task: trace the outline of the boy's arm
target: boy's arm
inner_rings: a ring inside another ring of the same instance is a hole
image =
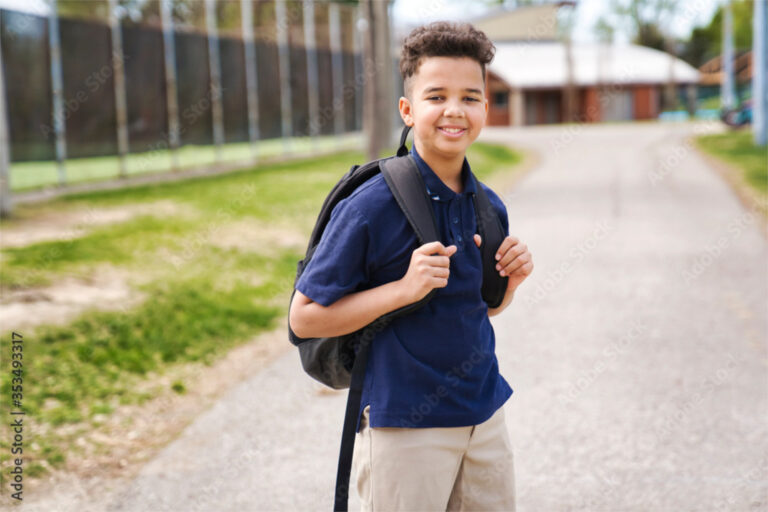
[[[420,246],[412,252],[409,268],[403,278],[369,289],[348,294],[326,306],[314,301],[296,289],[289,313],[289,320],[291,328],[296,335],[302,338],[313,338],[337,336],[353,332],[371,323],[384,314],[420,300],[434,288],[447,286],[449,274],[450,257],[457,250],[455,245],[446,247],[439,242],[432,242]]]
[[[345,296],[328,306],[315,302],[297,290],[291,305],[290,316],[290,325],[296,335],[303,338],[337,336],[353,332],[371,323],[382,315],[408,304],[401,281],[394,281],[370,289],[352,293]]]
[[[504,298],[502,302],[498,307],[494,308],[488,308],[488,316],[491,317],[496,315],[500,313],[506,309],[512,301],[514,296],[514,289],[507,287]]]

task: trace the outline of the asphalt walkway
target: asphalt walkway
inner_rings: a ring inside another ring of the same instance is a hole
[[[540,162],[512,191],[499,191],[508,208],[511,232],[529,245],[536,267],[506,312],[493,319],[501,371],[515,391],[505,406],[514,450],[519,511],[715,511],[768,510],[768,243],[754,215],[744,208],[726,184],[686,142],[689,135],[709,128],[705,125],[652,123],[486,130],[482,138],[507,142],[539,152]],[[79,503],[70,510],[173,511],[330,510],[345,393],[320,394],[301,370],[297,353],[291,351],[263,372],[233,389],[144,467],[138,477],[102,503]]]

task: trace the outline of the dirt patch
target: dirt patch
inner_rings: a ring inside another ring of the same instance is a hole
[[[296,249],[302,251],[306,248],[308,236],[289,226],[279,225],[269,225],[258,219],[244,219],[226,225],[217,230],[216,236],[211,238],[211,243],[222,248],[233,248],[270,254],[286,249]]]
[[[98,267],[86,278],[67,276],[59,280],[51,286],[16,290],[4,290],[0,299],[0,324],[11,327],[17,330],[42,325],[63,325],[88,309],[109,310],[125,310],[138,304],[145,298],[128,284],[128,276],[112,267]]]
[[[93,229],[101,226],[123,222],[139,215],[150,214],[161,216],[178,215],[187,213],[187,207],[170,200],[162,200],[153,202],[127,205],[112,207],[105,207],[58,211],[52,210],[39,213],[30,218],[23,218],[9,221],[4,223],[0,238],[0,249],[19,247],[46,241],[70,240],[83,236]]]
[[[96,426],[83,423],[60,428],[56,431],[67,436],[69,444],[64,450],[69,456],[65,466],[59,469],[50,468],[50,473],[38,479],[25,478],[25,505],[31,505],[37,510],[52,510],[46,507],[55,505],[57,510],[83,510],[82,506],[87,503],[99,510],[103,507],[110,493],[134,477],[145,463],[166,444],[174,439],[203,411],[211,406],[230,388],[265,368],[277,357],[294,348],[288,343],[286,328],[281,328],[258,335],[252,341],[231,350],[210,367],[198,362],[168,368],[163,375],[149,374],[136,389],[154,392],[157,397],[141,405],[119,406],[112,414],[95,417]],[[170,388],[176,380],[184,383],[187,392],[179,395]],[[277,321],[277,325],[285,325],[287,320],[283,318]],[[70,503],[78,508],[66,508],[66,503]]]

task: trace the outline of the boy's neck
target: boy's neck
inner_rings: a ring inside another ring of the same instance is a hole
[[[419,140],[415,138],[414,143],[418,155],[424,160],[445,185],[458,194],[463,193],[463,187],[462,172],[465,155],[463,154],[455,157],[447,158],[423,150]]]

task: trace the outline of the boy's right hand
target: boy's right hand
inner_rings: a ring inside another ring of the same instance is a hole
[[[407,296],[411,299],[409,303],[417,302],[424,297],[433,289],[447,286],[450,266],[450,258],[457,250],[456,245],[444,246],[439,240],[422,245],[412,252],[410,264],[405,276],[400,280]]]

